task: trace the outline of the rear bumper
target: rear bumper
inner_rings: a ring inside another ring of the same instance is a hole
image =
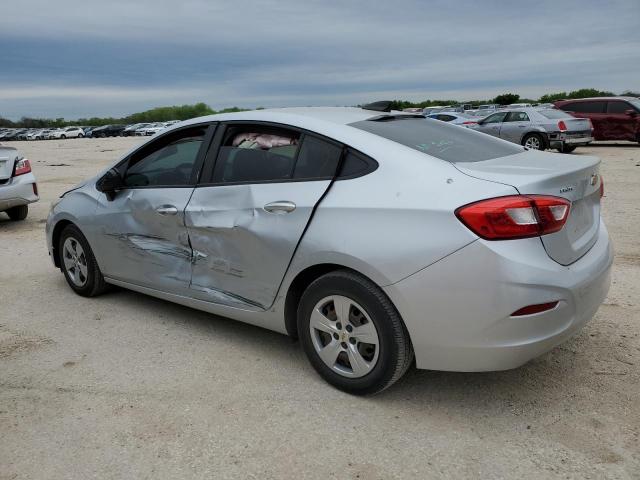
[[[564,145],[575,146],[582,146],[587,145],[593,141],[594,139],[591,133],[577,134],[565,133],[561,133],[556,132],[548,134],[548,140],[550,148],[560,148]]]
[[[34,193],[33,185],[36,181],[35,177],[32,173],[28,173],[10,179],[8,183],[0,184],[0,211],[4,211],[11,208],[35,202],[39,200],[39,196]]]
[[[606,227],[601,222],[598,240],[586,255],[570,266],[561,266],[548,257],[538,238],[500,242],[476,241],[433,265],[397,283],[384,288],[400,312],[412,339],[418,368],[457,371],[491,371],[515,368],[544,353],[579,331],[594,315],[608,293],[613,255]],[[528,316],[510,317],[512,313],[524,306],[560,301],[554,310]]]

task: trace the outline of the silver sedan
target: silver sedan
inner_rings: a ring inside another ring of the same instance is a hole
[[[315,370],[333,386],[354,394],[372,394],[391,386],[414,362],[420,369],[483,371],[514,368],[543,353],[577,332],[591,319],[608,292],[612,252],[607,231],[600,217],[601,182],[597,157],[558,158],[556,154],[537,152],[467,129],[389,110],[385,103],[359,108],[298,108],[231,113],[198,118],[170,127],[116,161],[112,167],[67,192],[52,206],[46,226],[49,254],[74,292],[89,297],[103,293],[111,284],[297,337]]]
[[[470,127],[482,132],[519,144],[531,149],[542,150],[551,148],[567,154],[574,151],[576,147],[586,145],[593,141],[593,127],[589,119],[576,118],[565,112],[553,109],[516,108],[502,110],[486,117]]]

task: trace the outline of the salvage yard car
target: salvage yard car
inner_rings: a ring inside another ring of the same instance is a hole
[[[596,140],[623,140],[640,142],[640,99],[633,97],[602,97],[600,98],[589,98],[573,100],[563,100],[555,102],[556,107],[576,117],[589,119],[594,126],[594,136]]]
[[[564,153],[569,153],[579,146],[588,145],[593,139],[593,127],[588,119],[578,119],[563,111],[552,109],[519,108],[499,111],[490,115],[474,124],[469,125],[470,128],[522,145],[530,149],[541,150],[552,148]]]
[[[10,219],[16,221],[23,220],[28,216],[28,204],[38,201],[39,198],[37,185],[35,177],[32,172],[29,160],[22,157],[15,148],[6,146],[0,145],[0,212],[4,212],[8,215]]]
[[[574,335],[592,318],[607,294],[613,257],[609,237],[599,212],[603,186],[597,157],[566,157],[532,150],[465,128],[389,110],[389,102],[378,102],[362,108],[291,108],[222,114],[192,119],[169,128],[128,153],[110,168],[62,195],[52,206],[45,228],[49,254],[74,292],[88,297],[100,294],[111,284],[298,337],[313,367],[328,383],[353,394],[375,394],[397,381],[415,361],[418,368],[457,371],[488,371],[516,368]]]

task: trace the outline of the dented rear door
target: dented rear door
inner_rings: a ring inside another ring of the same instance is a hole
[[[299,241],[310,219],[315,206],[330,185],[330,180],[318,181],[232,185],[222,185],[196,188],[185,212],[185,219],[193,251],[193,261],[191,285],[192,295],[201,299],[236,307],[257,310],[266,309],[272,304]]]

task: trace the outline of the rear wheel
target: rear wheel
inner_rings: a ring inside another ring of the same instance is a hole
[[[62,134],[60,138],[62,139],[66,139],[66,135],[63,134],[63,136]]]
[[[326,381],[339,389],[352,394],[362,395],[377,393],[387,388],[400,379],[411,365],[414,355],[408,333],[397,311],[381,289],[364,277],[348,270],[339,270],[325,275],[314,281],[304,292],[298,310],[298,330],[303,348],[313,367]]]
[[[64,274],[68,284],[76,293],[82,296],[90,297],[98,295],[102,293],[107,289],[107,285],[94,257],[93,253],[85,237],[75,225],[68,225],[62,232],[59,240],[58,249],[60,260],[61,269]]]
[[[83,138],[84,136],[84,134],[80,133],[79,135],[78,133],[78,138]]]
[[[5,211],[12,221],[19,221],[23,220],[27,217],[28,213],[28,205],[23,205],[19,206],[13,207]]]
[[[522,140],[522,145],[529,149],[536,150],[545,150],[546,146],[545,145],[544,138],[539,134],[535,133],[531,133],[524,136]]]

